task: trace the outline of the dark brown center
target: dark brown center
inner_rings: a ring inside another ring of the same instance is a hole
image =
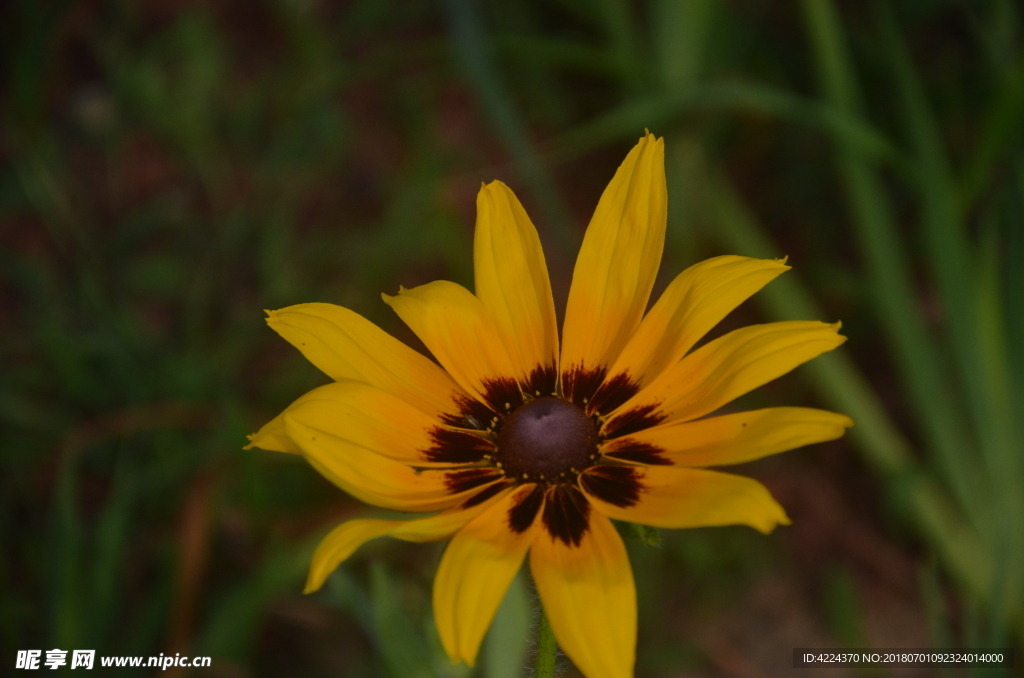
[[[561,399],[548,397],[532,401],[518,408],[504,424],[498,438],[497,460],[506,474],[518,480],[555,482],[569,479],[596,460],[598,435],[594,423],[579,407]]]

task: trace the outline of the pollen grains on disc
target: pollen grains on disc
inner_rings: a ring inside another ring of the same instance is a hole
[[[505,422],[498,437],[497,459],[507,475],[517,480],[540,481],[555,481],[573,476],[591,464],[597,453],[598,434],[593,421],[577,406],[559,398],[548,397],[531,401],[518,408]]]

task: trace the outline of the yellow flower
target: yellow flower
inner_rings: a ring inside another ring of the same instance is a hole
[[[364,502],[389,509],[437,514],[413,520],[351,520],[334,529],[315,551],[305,591],[314,591],[361,543],[385,535],[417,543],[452,538],[440,562],[433,589],[434,616],[443,645],[452,660],[471,664],[506,590],[528,553],[533,578],[559,645],[588,678],[623,678],[633,675],[637,621],[634,582],[626,551],[611,519],[667,528],[744,524],[766,533],[789,519],[761,483],[704,468],[738,463],[840,436],[853,421],[843,415],[807,408],[775,408],[706,417],[737,397],[842,344],[838,323],[781,322],[745,327],[690,350],[723,316],[788,268],[783,262],[722,255],[681,272],[644,316],[662,254],[667,212],[663,141],[647,134],[629,153],[600,199],[575,266],[560,344],[545,258],[534,226],[511,190],[498,180],[480,189],[474,248],[476,294],[444,280],[383,297],[433,354],[440,367],[348,309],[327,304],[302,304],[269,313],[268,323],[335,382],[307,393],[250,438],[252,447],[300,454],[336,485]]]

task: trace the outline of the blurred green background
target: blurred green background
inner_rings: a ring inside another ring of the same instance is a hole
[[[0,6],[0,547],[0,675],[10,672],[18,648],[96,649],[99,655],[211,654],[210,676],[501,677],[525,676],[534,593],[520,580],[504,602],[475,673],[444,659],[431,621],[429,590],[441,547],[380,540],[364,547],[314,596],[299,593],[313,546],[339,520],[373,512],[337,491],[295,456],[243,450],[244,438],[302,393],[326,380],[264,324],[262,310],[315,300],[344,304],[421,349],[378,294],[444,277],[471,286],[474,198],[481,181],[504,180],[520,195],[541,231],[561,313],[576,250],[601,190],[645,126],[666,139],[670,206],[668,239],[657,292],[684,267],[710,255],[790,256],[791,270],[726,320],[722,330],[774,319],[842,319],[849,344],[746,398],[740,406],[815,405],[847,413],[858,422],[845,439],[741,467],[768,485],[795,521],[766,538],[742,527],[661,533],[661,544],[630,543],[641,608],[637,676],[789,676],[794,647],[1017,647],[1015,671],[924,670],[914,675],[1024,675],[1024,271],[1024,56],[1020,4],[1006,0],[803,1],[701,0],[383,0],[63,1],[13,0]],[[801,669],[806,676],[889,675],[884,672]]]

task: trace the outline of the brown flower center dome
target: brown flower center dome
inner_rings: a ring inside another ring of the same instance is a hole
[[[578,472],[591,465],[597,457],[598,434],[593,421],[577,406],[559,398],[548,397],[531,401],[518,408],[504,424],[498,438],[497,459],[506,475],[521,481],[547,481],[572,480]]]

